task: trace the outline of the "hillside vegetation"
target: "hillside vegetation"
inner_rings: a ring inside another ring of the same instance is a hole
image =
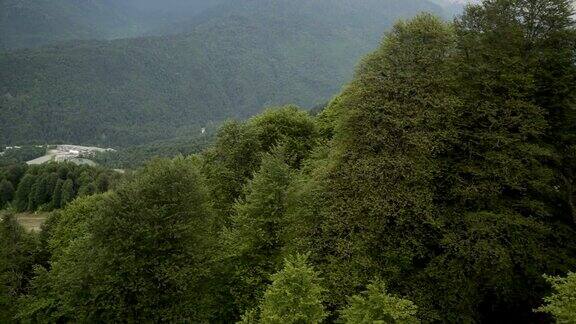
[[[293,323],[574,323],[576,270],[576,32],[574,14],[569,0],[489,0],[468,8],[453,24],[427,13],[396,23],[377,49],[362,60],[353,79],[317,117],[292,105],[268,110],[243,122],[229,121],[222,126],[213,145],[198,155],[152,160],[105,193],[78,198],[50,216],[40,235],[26,234],[8,214],[0,223],[0,281],[0,318],[4,321],[76,323],[101,322]]]
[[[78,196],[85,196],[108,191],[121,176],[117,172],[88,166],[80,166],[70,163],[50,163],[39,166],[28,166],[21,164],[12,165],[0,167],[0,209],[5,208],[20,212],[50,211],[64,207]]]
[[[319,1],[289,0],[243,0],[232,2],[207,12],[202,23],[198,23],[185,35],[96,42],[87,41],[20,51],[0,53],[0,144],[40,142],[69,142],[107,146],[139,144],[155,140],[198,134],[207,122],[220,122],[229,118],[245,118],[262,111],[263,107],[291,103],[309,107],[324,102],[337,92],[351,75],[356,61],[375,46],[384,31],[397,19],[412,16],[422,11],[441,13],[441,8],[424,0],[323,0]]]
[[[125,37],[137,34],[142,26],[135,16],[131,16],[127,10],[114,4],[118,1],[102,0],[81,1],[61,0],[37,0],[33,1],[9,0],[0,0],[0,49],[9,49],[39,46],[64,41],[78,39],[101,39]]]
[[[35,47],[73,40],[125,38],[152,34],[159,35],[177,31],[180,24],[193,22],[197,16],[205,10],[217,5],[224,0],[165,0],[161,1],[139,0],[92,0],[86,1],[64,0],[0,0],[0,50]]]

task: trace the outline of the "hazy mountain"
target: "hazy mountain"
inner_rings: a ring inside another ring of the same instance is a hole
[[[451,16],[455,16],[458,15],[463,12],[464,9],[467,3],[474,3],[479,1],[481,0],[430,0],[432,1],[436,4],[442,7],[442,8],[445,12]]]
[[[0,48],[6,49],[35,46],[73,39],[109,38],[130,36],[137,32],[140,27],[137,20],[121,7],[114,5],[112,0],[98,0],[84,1],[62,0],[0,0]]]
[[[93,42],[79,42],[0,54],[0,140],[6,143],[70,141],[107,145],[140,143],[190,132],[199,132],[199,128],[210,122],[218,122],[227,118],[252,116],[266,106],[293,103],[309,107],[327,100],[338,91],[351,75],[358,59],[377,45],[384,31],[397,19],[412,16],[422,11],[443,12],[440,7],[426,0],[236,0],[207,11],[186,35]]]
[[[218,5],[222,0],[66,0],[0,0],[0,49],[9,49],[40,46],[70,40],[109,39],[140,36],[151,34],[162,34],[176,30],[173,26],[191,22],[196,15],[209,8]]]

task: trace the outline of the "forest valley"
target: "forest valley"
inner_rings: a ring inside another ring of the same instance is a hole
[[[0,178],[5,211],[0,227],[0,322],[32,323],[153,322],[246,323],[576,323],[576,273],[576,231],[576,32],[572,4],[569,0],[489,0],[470,6],[451,23],[427,13],[398,23],[385,35],[378,49],[362,60],[353,79],[316,117],[294,106],[272,108],[244,122],[232,121],[223,125],[211,146],[200,153],[168,159],[154,159],[132,173],[121,176],[101,169],[55,165],[27,168],[5,167]],[[18,225],[12,212],[38,209],[53,210],[40,233],[28,233]]]

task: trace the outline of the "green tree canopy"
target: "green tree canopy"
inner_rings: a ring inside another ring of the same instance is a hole
[[[310,192],[314,198],[299,195],[292,197],[291,218],[298,222],[302,215],[310,215],[316,228],[311,230],[307,250],[315,251],[312,256],[322,264],[322,272],[326,274],[329,301],[341,307],[345,302],[345,296],[353,294],[359,285],[366,284],[377,274],[399,283],[407,281],[404,276],[413,272],[416,265],[425,263],[433,246],[439,242],[439,211],[434,202],[437,194],[436,186],[443,181],[439,176],[444,165],[438,157],[449,149],[454,133],[454,117],[459,101],[453,89],[454,78],[449,59],[455,51],[454,34],[450,25],[431,15],[423,14],[413,20],[398,23],[383,41],[381,47],[363,61],[354,80],[328,109],[337,109],[337,118],[334,137],[329,154],[321,154],[320,158],[327,161],[314,163],[315,169],[308,178]]]
[[[235,274],[237,281],[234,288],[237,294],[236,301],[240,308],[244,310],[255,307],[269,283],[271,275],[280,269],[282,262],[281,254],[283,246],[282,230],[287,225],[284,218],[287,190],[291,180],[291,169],[284,161],[283,157],[278,155],[265,154],[262,159],[260,170],[255,174],[253,179],[245,185],[245,198],[237,202],[235,206],[236,213],[232,218],[231,230],[225,232],[226,244],[231,256],[230,262],[235,270]]]
[[[15,321],[15,316],[17,312],[17,301],[20,295],[27,291],[29,282],[33,276],[33,266],[39,262],[37,254],[38,244],[34,236],[25,232],[23,228],[19,225],[15,217],[10,214],[0,214],[0,322],[7,323],[11,323]]]
[[[32,297],[31,306],[20,315],[22,319],[49,318],[54,320],[77,321],[206,321],[210,313],[209,309],[204,308],[210,299],[208,278],[210,273],[209,260],[212,253],[211,214],[201,178],[192,160],[183,158],[172,160],[157,160],[150,163],[122,185],[114,192],[101,197],[85,198],[71,204],[59,218],[60,226],[56,226],[51,244],[56,258],[52,268],[40,275],[35,283],[39,293]]]
[[[75,192],[75,188],[74,183],[72,179],[68,179],[63,182],[61,189],[60,198],[60,206],[63,207],[65,206],[73,200],[76,194]]]
[[[22,179],[16,191],[14,203],[15,207],[18,211],[25,211],[28,207],[29,197],[32,191],[33,186],[35,181],[35,177],[30,174],[26,174]]]
[[[227,123],[220,130],[215,145],[204,153],[203,173],[207,176],[207,182],[214,205],[224,224],[228,223],[230,217],[233,213],[233,206],[236,199],[243,197],[243,187],[259,168],[263,154],[272,152],[276,147],[280,147],[284,150],[283,155],[287,163],[294,168],[299,167],[302,160],[308,156],[316,141],[318,134],[315,122],[309,114],[292,106],[270,109],[244,123],[232,122]]]
[[[317,323],[321,323],[327,315],[322,303],[322,295],[324,291],[320,284],[320,280],[318,274],[309,264],[306,256],[302,255],[297,255],[286,260],[284,268],[279,272],[272,276],[272,284],[266,291],[260,309],[260,323],[269,324],[274,324]]]
[[[370,324],[374,323],[391,324],[399,324],[420,323],[416,316],[417,312],[417,308],[411,301],[390,295],[387,291],[386,285],[381,280],[368,285],[367,290],[360,295],[350,297],[348,306],[341,311],[341,320],[343,323],[356,324]]]
[[[9,181],[5,179],[0,181],[0,209],[2,208],[8,203],[12,201],[15,192],[13,184]]]
[[[546,304],[538,309],[539,312],[544,312],[550,314],[560,324],[576,323],[576,273],[568,273],[567,277],[546,277],[547,281],[552,285],[554,292],[551,296],[545,298],[544,300]]]

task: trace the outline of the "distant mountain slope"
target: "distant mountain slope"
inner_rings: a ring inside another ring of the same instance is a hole
[[[140,36],[150,34],[160,34],[174,30],[171,26],[188,22],[196,15],[209,8],[218,4],[223,0],[70,0],[0,0],[0,50],[35,47],[71,40],[110,39]]]
[[[425,0],[237,0],[212,11],[186,35],[100,42],[85,42],[0,54],[0,145],[10,143],[72,141],[79,143],[106,145],[130,145],[199,131],[200,126],[232,117],[247,117],[260,111],[265,106],[292,103],[309,106],[325,101],[338,91],[351,74],[357,60],[376,45],[384,30],[397,19],[412,16],[422,11],[441,13],[441,8]]]
[[[469,3],[477,3],[482,1],[480,0],[430,0],[433,2],[441,6],[446,13],[451,16],[456,16],[461,14],[464,10],[465,6]]]
[[[43,45],[65,40],[78,39],[111,38],[116,37],[129,36],[139,28],[138,22],[120,7],[115,5],[113,0],[93,0],[85,1],[63,0],[0,0],[0,49],[18,48]]]

